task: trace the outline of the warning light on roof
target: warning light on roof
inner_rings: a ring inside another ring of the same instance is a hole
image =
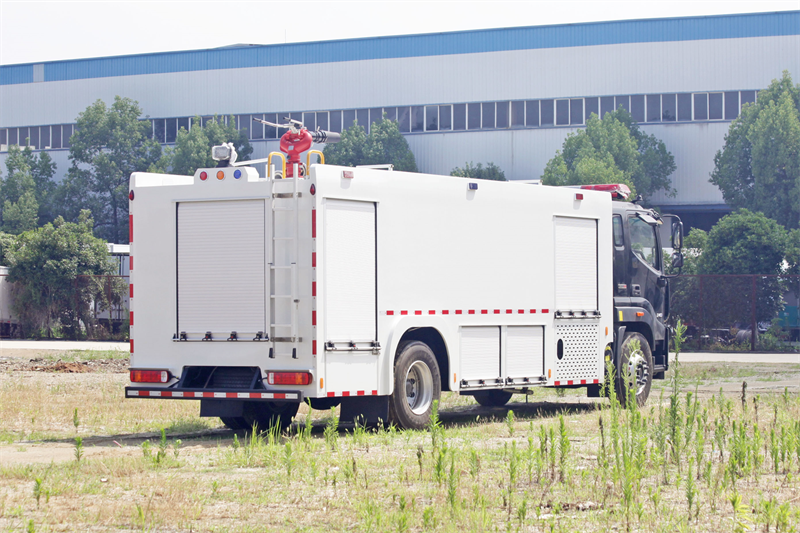
[[[241,172],[242,171],[238,169],[234,171],[233,177],[236,179],[240,179],[242,174]]]
[[[225,178],[225,174],[224,171],[220,170],[216,173],[216,176],[218,180],[222,180]]]

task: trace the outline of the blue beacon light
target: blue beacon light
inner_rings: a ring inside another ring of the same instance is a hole
[[[241,176],[242,175],[241,170],[237,169],[238,170],[235,170],[233,175],[235,179],[239,179]]]

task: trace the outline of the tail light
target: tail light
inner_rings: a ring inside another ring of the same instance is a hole
[[[311,381],[311,374],[307,372],[267,372],[268,383],[271,385],[308,385]]]
[[[173,378],[172,374],[167,370],[130,370],[130,381],[134,383],[167,383]]]

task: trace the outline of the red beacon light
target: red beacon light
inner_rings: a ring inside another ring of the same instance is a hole
[[[579,188],[583,189],[608,192],[611,193],[612,197],[616,199],[627,199],[631,193],[630,188],[624,184],[596,184],[592,185],[584,185]]]

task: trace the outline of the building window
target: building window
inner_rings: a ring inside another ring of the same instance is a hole
[[[29,129],[28,127],[19,127],[18,130],[18,145],[21,147],[25,147],[30,146],[30,142]]]
[[[14,145],[19,145],[18,136],[18,129],[16,128],[9,128],[8,131],[8,144],[9,146]]]
[[[41,147],[39,140],[39,127],[30,127],[29,130],[29,136],[30,140],[29,145],[34,149],[40,149]]]
[[[452,105],[439,105],[439,112],[440,130],[452,130]]]
[[[384,108],[385,118],[388,120],[397,122],[397,108],[395,107],[390,107],[388,108]]]
[[[756,91],[741,91],[741,107],[748,103],[754,103],[756,100]]]
[[[439,131],[439,106],[425,106],[425,131]]]
[[[342,110],[335,110],[330,112],[330,131],[335,132],[342,132]]]
[[[600,117],[599,110],[599,98],[595,97],[585,98],[585,119],[587,122],[591,115],[593,113],[599,117]]]
[[[496,128],[508,128],[510,124],[509,125],[510,102],[506,101],[501,102],[496,102]]]
[[[7,145],[7,130],[5,129],[0,129],[0,145]]]
[[[584,102],[582,98],[577,99],[570,99],[570,125],[582,125],[584,122]]]
[[[600,97],[600,118],[604,117],[606,113],[612,112],[616,109],[614,105],[614,97],[612,96]]]
[[[708,93],[698,93],[694,95],[694,120],[708,120]]]
[[[323,112],[316,112],[316,127],[324,131],[329,131],[329,119],[328,112],[327,111]]]
[[[177,118],[166,119],[166,143],[173,143],[176,141],[177,131]]]
[[[662,110],[662,115],[661,117],[663,121],[676,121],[677,117],[677,94],[661,94]]]
[[[360,109],[356,111],[356,116],[358,125],[362,126],[367,134],[369,133],[369,109]]]
[[[307,112],[303,114],[303,120],[302,120],[304,127],[311,131],[316,130],[316,113],[312,112]]]
[[[454,104],[453,109],[453,130],[466,130],[466,104]]]
[[[155,119],[151,122],[153,123],[153,137],[157,142],[162,144],[165,143],[166,132],[165,119]]]
[[[679,121],[692,121],[692,95],[688,93],[677,94],[678,113],[677,117]]]
[[[411,122],[410,117],[410,108],[406,106],[404,107],[398,107],[398,127],[401,132],[406,133],[410,132],[410,126]]]
[[[481,125],[481,105],[478,103],[472,103],[468,105],[467,113],[468,117],[468,129],[472,130],[475,129],[480,129]]]
[[[412,106],[411,111],[411,132],[424,132],[424,106]]]
[[[52,134],[51,147],[54,149],[58,149],[62,147],[62,129],[60,125],[56,125],[52,127]]]
[[[482,129],[493,129],[495,126],[495,102],[486,102],[481,104],[482,114]]]
[[[525,101],[514,101],[509,105],[511,105],[510,114],[510,127],[521,127],[525,125]]]
[[[721,120],[723,117],[723,93],[709,93],[709,120]]]
[[[547,126],[554,125],[555,119],[554,100],[550,99],[546,100],[540,100],[540,124],[543,126]]]
[[[615,110],[619,108],[619,107],[623,107],[626,111],[630,112],[630,96],[616,96],[615,99],[616,100],[615,105]]]
[[[540,123],[539,121],[540,113],[540,104],[538,100],[534,100],[530,101],[526,101],[525,105],[526,113],[526,125],[529,127],[539,127]]]
[[[71,148],[71,137],[73,133],[73,125],[69,124],[62,126],[62,148]]]
[[[343,110],[343,130],[349,129],[353,124],[356,119],[356,114],[355,110]]]
[[[50,126],[42,126],[40,129],[40,138],[41,148],[46,149],[51,148],[50,137]],[[0,144],[4,144],[1,141]]]
[[[646,112],[646,122],[661,122],[661,99],[660,95],[647,95],[646,98],[647,107]]]
[[[375,122],[380,122],[383,118],[383,112],[382,108],[372,108],[369,112],[369,117],[370,125]]]
[[[569,100],[556,100],[556,125],[569,125]]]
[[[190,128],[190,121],[189,117],[181,117],[183,118],[178,118],[178,125],[177,125],[179,132],[181,128],[189,132]]]
[[[738,117],[740,107],[739,100],[739,95],[738,91],[736,92],[728,92],[724,93],[725,109],[725,120],[732,120]]]
[[[630,112],[632,116],[634,121],[638,123],[645,122],[645,99],[644,95],[632,95],[630,98]]]

